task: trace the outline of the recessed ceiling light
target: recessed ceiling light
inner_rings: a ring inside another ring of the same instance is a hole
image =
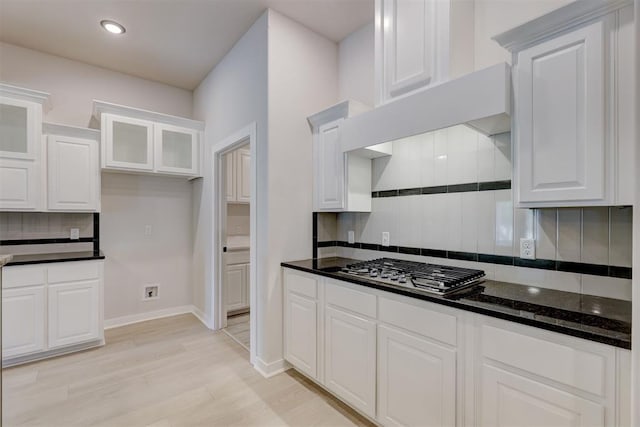
[[[114,34],[122,34],[126,31],[124,27],[120,24],[116,22],[108,20],[101,20],[100,25],[107,31]]]

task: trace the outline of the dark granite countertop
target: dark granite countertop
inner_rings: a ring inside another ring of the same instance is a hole
[[[52,253],[39,254],[19,255],[14,255],[12,260],[5,265],[8,267],[18,265],[22,265],[46,263],[65,262],[91,260],[95,260],[104,259],[105,257],[101,250],[98,254],[91,251],[85,251],[81,252],[74,252]]]
[[[341,268],[358,260],[334,257],[287,262],[282,262],[282,266],[399,294],[485,315],[536,327],[627,349],[631,349],[631,324],[632,302],[522,285],[488,280],[478,286],[447,297],[430,294],[415,288],[410,284],[386,284],[342,273]]]

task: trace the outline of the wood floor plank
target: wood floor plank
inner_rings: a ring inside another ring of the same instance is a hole
[[[79,426],[126,427],[144,426],[163,427],[174,426],[297,426],[370,426],[369,422],[300,375],[291,370],[266,380],[248,364],[249,352],[225,333],[210,331],[191,315],[183,315],[106,330],[107,343],[104,347],[3,370],[3,427],[30,426],[64,427]],[[246,322],[236,319],[232,324],[239,330],[248,325],[248,314]]]

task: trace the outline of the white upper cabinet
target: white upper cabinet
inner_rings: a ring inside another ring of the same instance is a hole
[[[0,211],[25,211],[42,209],[41,175],[42,159],[42,116],[43,106],[49,97],[47,93],[0,84]]]
[[[155,158],[156,169],[161,172],[178,173],[192,175],[198,174],[198,133],[196,130],[183,128],[164,124],[155,124],[155,146],[156,160]]]
[[[617,126],[633,127],[633,123],[622,124],[617,120],[618,100],[621,90],[629,90],[634,81],[622,81],[617,70],[632,52],[625,52],[624,32],[620,32],[620,14],[614,7],[624,7],[625,1],[612,2],[576,2],[499,36],[495,38],[514,53],[514,92],[515,110],[513,118],[514,174],[513,178],[517,204],[521,207],[551,207],[631,204],[632,199],[618,183],[630,179],[620,174],[633,156],[618,156],[622,153],[632,152],[632,138],[619,138],[629,132]]]
[[[43,129],[47,137],[46,153],[47,161],[47,210],[52,211],[100,211],[100,180],[99,147],[100,135],[98,131],[57,125],[45,124]]]
[[[313,134],[313,174],[314,178],[313,191],[314,211],[348,212],[371,212],[371,159],[376,157],[387,156],[391,154],[391,143],[386,143],[364,148],[350,152],[344,152],[341,127],[347,118],[367,110],[365,106],[353,101],[344,101],[318,113],[308,118]]]
[[[251,191],[250,179],[251,175],[251,160],[250,149],[244,147],[235,150],[225,155],[226,181],[226,186],[227,202],[236,203],[250,203]]]
[[[375,13],[375,24],[377,105],[383,104],[416,91],[447,80],[451,77],[473,71],[473,63],[467,58],[472,58],[473,44],[473,2],[451,2],[447,0],[376,0]],[[455,31],[455,38],[449,35]],[[461,10],[470,8],[470,12]]]
[[[188,119],[98,101],[94,101],[94,118],[99,121],[102,133],[102,168],[108,170],[194,177],[201,176],[201,160],[204,123]]]
[[[153,171],[153,122],[111,114],[104,114],[102,118],[103,148],[104,155],[102,164],[103,168],[110,168],[127,169],[143,171]]]

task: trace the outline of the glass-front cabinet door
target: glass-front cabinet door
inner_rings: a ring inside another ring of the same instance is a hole
[[[37,156],[37,152],[41,139],[41,127],[42,106],[40,104],[19,99],[14,99],[6,97],[0,97],[0,157],[17,159],[36,160]]]
[[[181,174],[194,175],[198,175],[198,142],[198,132],[194,130],[161,123],[155,123],[155,152],[156,160],[155,167],[158,172],[163,172]]]
[[[104,148],[103,157],[103,167],[131,170],[149,171],[153,171],[153,122],[110,114],[103,114],[102,119],[104,121],[103,126],[104,137],[103,144]]]

